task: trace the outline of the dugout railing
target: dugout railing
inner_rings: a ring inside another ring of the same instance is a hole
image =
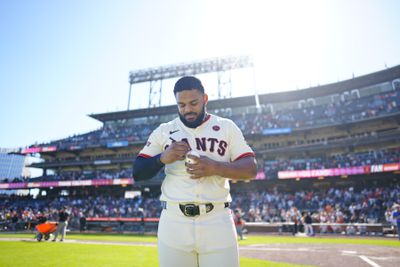
[[[156,232],[159,218],[87,218],[87,230],[91,231],[110,232],[120,232],[124,231],[131,232]],[[375,223],[312,223],[313,229],[315,234],[336,234],[359,235],[370,235],[381,236],[395,233],[395,229],[391,224]],[[293,233],[294,223],[292,222],[279,222],[275,223],[259,222],[247,222],[245,225],[245,229],[250,233],[273,233],[278,234]],[[298,224],[298,232],[304,232],[303,224]]]
[[[142,218],[138,217],[124,218],[104,217],[102,218],[87,218],[84,230],[90,232],[105,232],[116,233],[129,232],[142,234],[149,233],[156,233],[157,231],[159,218]],[[396,236],[397,232],[395,227],[389,223],[313,223],[312,226],[315,234],[334,234],[357,235],[386,236]],[[260,222],[246,222],[244,227],[248,233],[260,234],[264,233],[275,234],[288,234],[293,233],[294,222],[278,222],[274,223]],[[37,221],[20,222],[15,225],[15,232],[34,231]],[[0,221],[0,232],[13,232],[12,222],[8,221]],[[79,231],[81,230],[78,224],[69,224],[68,231]],[[302,224],[298,224],[297,228],[299,233],[305,232]]]

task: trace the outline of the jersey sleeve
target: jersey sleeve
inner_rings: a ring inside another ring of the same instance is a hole
[[[163,146],[164,140],[165,138],[163,134],[162,125],[161,125],[153,131],[149,137],[148,140],[142,150],[140,151],[138,156],[140,156],[146,158],[152,157],[157,155],[163,152]]]
[[[233,161],[246,157],[251,156],[255,157],[255,154],[251,147],[248,145],[241,131],[234,122],[230,121],[230,128],[229,126],[230,132],[229,130],[230,139],[229,137],[230,142],[229,147],[230,145],[230,160]]]

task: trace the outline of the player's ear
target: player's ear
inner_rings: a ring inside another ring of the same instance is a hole
[[[208,102],[208,96],[205,92],[203,96],[204,104],[206,105]]]

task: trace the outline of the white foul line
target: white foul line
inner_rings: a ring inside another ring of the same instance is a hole
[[[362,255],[358,256],[363,260],[369,264],[374,267],[382,267],[376,263],[368,258],[368,257]]]

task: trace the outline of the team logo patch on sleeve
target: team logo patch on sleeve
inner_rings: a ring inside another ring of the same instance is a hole
[[[215,125],[211,128],[215,131],[219,131],[220,130],[220,126],[216,125]]]

